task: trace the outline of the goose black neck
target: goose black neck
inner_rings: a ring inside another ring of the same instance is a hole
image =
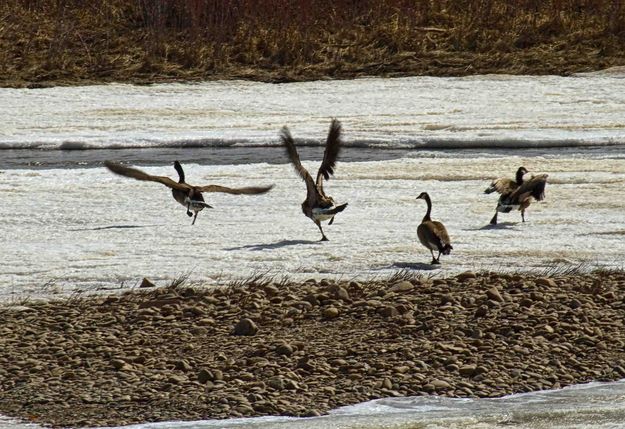
[[[525,173],[525,171],[521,169],[519,169],[516,174],[516,181],[517,185],[521,185],[523,182],[523,177]]]
[[[179,176],[179,183],[184,183],[185,181],[185,175],[181,165],[178,161],[175,161],[174,163],[174,167],[176,170]]]
[[[428,221],[432,220],[431,219],[430,214],[431,216],[431,211],[432,205],[431,200],[428,194],[425,194],[424,197],[425,200],[427,205],[427,211],[423,219],[423,222]]]

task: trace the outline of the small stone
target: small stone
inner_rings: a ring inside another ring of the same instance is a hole
[[[247,318],[242,318],[235,326],[234,331],[234,335],[241,336],[251,336],[255,335],[258,331],[258,327],[251,319]]]
[[[289,344],[288,343],[284,343],[279,345],[276,347],[276,353],[279,355],[283,355],[288,356],[292,355],[294,351],[293,347]]]
[[[460,375],[467,377],[471,377],[476,371],[476,365],[465,365],[461,367],[460,367],[458,371]]]
[[[393,306],[388,305],[378,309],[377,312],[382,316],[386,318],[388,318],[395,317],[399,315],[399,311]]]
[[[461,273],[458,275],[457,275],[456,279],[461,282],[464,282],[471,279],[475,279],[477,277],[476,273],[469,271]]]
[[[267,386],[268,386],[276,390],[282,390],[286,387],[284,381],[281,377],[275,376],[267,380]]]
[[[213,373],[206,369],[202,369],[198,372],[197,376],[198,382],[202,383],[200,384],[205,384],[209,381],[213,380],[215,378],[214,377]]]
[[[339,316],[339,311],[337,308],[333,307],[329,307],[322,310],[322,317],[325,319],[333,319]]]
[[[549,287],[557,287],[557,285],[555,281],[553,279],[549,278],[539,278],[535,280],[536,285],[539,285]]]
[[[486,292],[487,297],[492,300],[499,302],[503,302],[504,301],[499,291],[496,287],[490,287]]]
[[[412,290],[414,287],[412,283],[406,280],[402,281],[394,284],[390,289],[393,292],[406,292]]]
[[[443,380],[438,379],[434,379],[428,384],[431,384],[436,390],[449,389],[452,387],[449,383]]]
[[[352,302],[346,289],[340,286],[336,285],[336,286],[331,287],[330,291],[334,296],[337,299],[348,302]]]
[[[111,359],[111,364],[115,369],[119,371],[123,371],[131,369],[130,365],[123,360],[119,359],[113,359],[112,361]]]
[[[176,361],[175,366],[175,368],[178,370],[184,371],[188,371],[192,370],[192,366],[189,363],[189,362],[184,359],[178,361]]]
[[[488,307],[484,305],[479,306],[475,312],[475,317],[483,317],[487,315],[488,313]]]

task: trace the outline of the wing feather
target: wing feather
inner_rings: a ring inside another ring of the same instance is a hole
[[[490,186],[483,192],[489,194],[496,191],[498,193],[503,195],[508,194],[514,192],[518,188],[518,184],[514,180],[507,178],[494,179]]]
[[[307,201],[311,202],[311,203],[319,200],[319,194],[311,175],[309,173],[302,165],[293,139],[288,128],[284,126],[281,131],[280,136],[282,142],[286,149],[288,157],[299,176],[305,181],[307,188]]]
[[[215,192],[232,194],[239,195],[249,195],[262,194],[267,192],[273,188],[273,185],[267,186],[251,187],[235,188],[231,188],[218,185],[209,185],[205,186],[197,186],[193,189],[203,192]]]
[[[157,176],[148,174],[138,169],[124,166],[118,163],[110,161],[105,161],[104,164],[110,171],[118,175],[131,178],[142,181],[150,181],[160,183],[170,188],[183,191],[187,191],[191,189],[191,187],[184,183],[179,183],[165,176]]]
[[[514,203],[518,203],[522,202],[528,198],[532,197],[538,201],[545,199],[545,191],[548,175],[546,174],[541,174],[532,177],[531,179],[527,180],[517,189],[512,193],[508,199]]]
[[[322,178],[329,179],[332,174],[333,176],[337,158],[341,149],[341,137],[342,127],[340,121],[333,119],[330,126],[326,142],[323,161],[318,171],[316,182],[318,185],[322,183]]]

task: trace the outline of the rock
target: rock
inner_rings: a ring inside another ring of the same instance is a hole
[[[273,389],[277,390],[281,390],[285,389],[285,383],[283,378],[278,376],[274,376],[267,380],[266,384]]]
[[[461,282],[464,282],[469,280],[474,279],[477,277],[476,273],[469,271],[461,273],[460,274],[456,276],[456,279]]]
[[[293,347],[289,344],[288,343],[284,343],[279,345],[276,347],[276,353],[279,355],[283,355],[288,356],[292,355],[294,351]]]
[[[395,317],[399,315],[399,311],[393,306],[388,305],[378,309],[377,312],[382,316],[386,318],[388,318]]]
[[[476,365],[465,365],[460,367],[458,371],[460,375],[467,377],[470,377],[474,375],[476,371]]]
[[[188,371],[192,370],[192,367],[187,360],[183,359],[175,362],[175,367],[177,370]]]
[[[489,310],[487,305],[482,305],[476,309],[475,313],[475,317],[483,317],[487,315]]]
[[[255,335],[258,331],[258,327],[251,319],[247,318],[242,318],[235,326],[234,331],[234,335],[241,336],[251,336]]]
[[[492,287],[487,290],[486,289],[486,294],[489,299],[499,302],[504,302],[504,300],[499,291],[496,287]]]
[[[446,381],[438,379],[433,380],[428,383],[430,384],[437,390],[449,389],[453,387]]]
[[[116,370],[121,371],[126,371],[132,368],[128,363],[123,360],[119,359],[111,359],[111,364]]]
[[[140,285],[138,286],[141,288],[152,288],[157,286],[148,279],[144,277]]]
[[[218,369],[212,371],[213,373],[213,381],[219,381],[223,380],[224,376],[222,371]]]
[[[557,284],[553,279],[549,278],[539,278],[535,280],[536,285],[551,287],[557,287]]]
[[[396,283],[392,286],[391,285],[390,291],[395,292],[406,292],[412,290],[414,287],[412,283],[406,280]]]
[[[333,307],[329,307],[322,310],[322,317],[328,320],[336,318],[339,316],[339,311],[337,308]]]
[[[209,381],[211,381],[215,378],[212,372],[208,370],[203,368],[197,374],[198,383],[205,384]]]
[[[330,288],[330,292],[333,294],[336,299],[339,299],[346,302],[351,302],[351,300],[349,294],[346,289],[340,286],[336,285],[335,285]]]

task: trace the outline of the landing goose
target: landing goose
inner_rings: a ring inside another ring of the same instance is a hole
[[[250,187],[238,188],[230,188],[217,185],[195,186],[186,183],[184,171],[181,165],[178,161],[174,161],[174,166],[179,176],[179,181],[176,182],[168,177],[151,175],[144,172],[138,169],[127,167],[111,161],[104,161],[105,166],[112,172],[119,175],[132,178],[137,180],[157,182],[171,188],[174,199],[186,208],[188,217],[193,216],[192,226],[195,223],[198,213],[205,208],[211,208],[213,207],[206,203],[202,194],[204,192],[217,192],[233,194],[244,194],[249,195],[267,193],[273,186]]]
[[[501,194],[498,201],[495,214],[489,223],[495,225],[497,222],[498,212],[509,213],[512,209],[516,208],[521,211],[522,222],[525,222],[525,211],[530,205],[532,198],[538,201],[544,200],[545,194],[545,188],[548,174],[533,175],[529,180],[524,179],[528,170],[521,166],[517,171],[515,180],[504,178],[495,179],[484,192],[488,194],[496,191]]]
[[[440,264],[439,260],[442,253],[448,256],[453,248],[451,244],[449,236],[445,227],[441,222],[431,220],[431,211],[432,205],[430,197],[427,192],[422,192],[416,199],[424,199],[427,204],[427,211],[420,225],[418,226],[417,231],[418,238],[422,245],[429,249],[432,255],[432,264]],[[438,251],[438,256],[434,258],[434,250]]]
[[[307,196],[305,201],[301,205],[303,213],[315,223],[319,229],[322,235],[321,241],[329,241],[322,229],[321,222],[329,219],[329,226],[333,223],[335,215],[344,210],[347,204],[335,205],[333,198],[325,194],[323,187],[323,178],[327,180],[333,175],[336,162],[341,146],[341,123],[334,118],[331,123],[326,142],[324,156],[315,181],[309,173],[302,165],[299,158],[294,141],[288,128],[284,126],[281,131],[280,137],[286,149],[288,157],[297,172],[306,183],[307,191]]]

